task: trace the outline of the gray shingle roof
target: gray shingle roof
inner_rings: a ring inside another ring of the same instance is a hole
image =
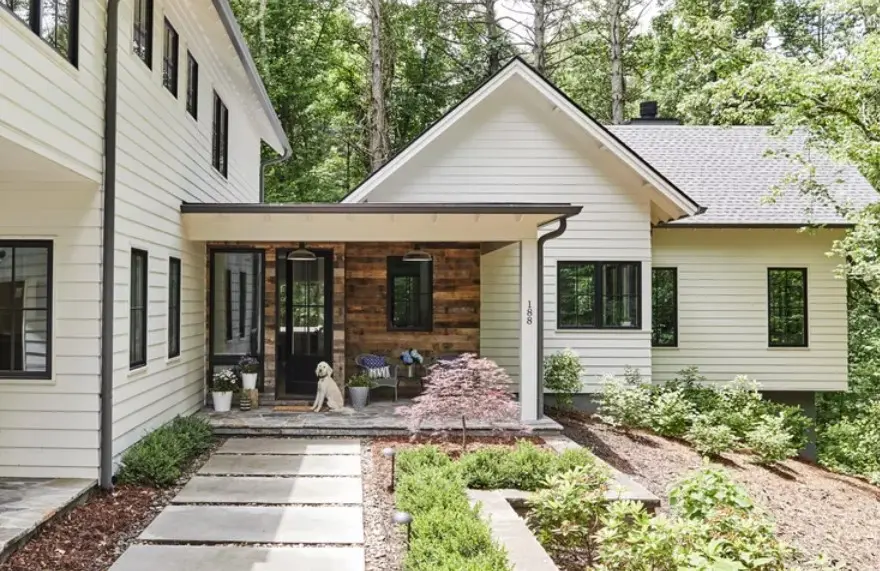
[[[826,224],[846,222],[832,207],[809,200],[790,184],[786,184],[786,177],[800,169],[792,160],[779,156],[767,156],[767,150],[797,152],[803,149],[803,138],[794,135],[785,139],[771,135],[768,127],[735,127],[652,125],[609,126],[612,132],[681,190],[706,209],[705,213],[672,224],[760,225],[821,223]],[[860,207],[879,200],[880,196],[854,166],[836,163],[826,156],[817,156],[813,150],[811,158],[816,168],[816,180],[827,186],[832,193],[853,206]],[[770,195],[774,186],[780,186],[786,190],[774,202],[768,204],[764,198]]]

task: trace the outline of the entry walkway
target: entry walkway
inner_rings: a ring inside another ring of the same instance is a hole
[[[359,440],[323,440],[268,438],[234,438],[228,440],[187,484],[115,564],[110,571],[278,571],[324,571],[364,571],[364,542],[360,445]]]

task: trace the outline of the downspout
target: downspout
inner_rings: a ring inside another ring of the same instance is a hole
[[[102,233],[101,354],[100,423],[100,472],[99,485],[106,490],[113,489],[113,357],[115,238],[116,177],[117,155],[117,91],[118,69],[118,10],[119,0],[107,0],[106,78],[104,120],[104,179]]]
[[[283,162],[292,157],[292,150],[289,146],[285,146],[284,152],[281,156],[265,160],[266,161],[261,162],[259,186],[259,199],[260,203],[265,202],[265,170],[266,168]]]
[[[540,237],[537,241],[537,300],[537,337],[538,341],[536,349],[538,377],[537,419],[541,419],[543,415],[544,403],[544,344],[544,253],[543,249],[546,242],[562,235],[567,230],[567,216],[559,219],[559,226],[554,230]]]

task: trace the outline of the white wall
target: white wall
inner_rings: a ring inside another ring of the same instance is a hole
[[[131,51],[132,3],[124,0],[120,9],[120,100],[114,356],[114,455],[118,455],[152,429],[177,415],[193,412],[202,405],[204,388],[206,257],[204,244],[183,240],[179,210],[181,202],[258,202],[259,195],[260,138],[254,126],[253,109],[260,110],[252,93],[244,89],[231,71],[240,63],[210,2],[191,3],[180,0],[155,0],[154,50],[152,71]],[[149,252],[147,366],[129,371],[129,283],[131,247]],[[182,259],[181,356],[167,359],[167,333],[168,259],[172,256]],[[214,89],[229,109],[229,178],[225,178],[212,167],[211,146]],[[164,18],[168,18],[180,36],[180,73],[177,99],[161,85]],[[185,109],[187,49],[191,51],[200,65],[198,122]]]
[[[513,244],[482,255],[480,261],[480,354],[496,362],[506,370],[515,384],[520,384],[520,339],[519,244]]]
[[[695,364],[711,381],[727,381],[739,374],[746,374],[758,380],[765,389],[813,391],[845,390],[847,385],[847,328],[846,281],[835,277],[834,272],[840,261],[826,255],[834,239],[842,235],[840,230],[820,230],[813,233],[802,233],[789,229],[766,230],[750,229],[656,229],[653,235],[655,267],[678,267],[679,348],[654,348],[652,352],[655,380],[668,380],[685,367]],[[768,348],[767,267],[807,267],[808,323],[809,348]]]

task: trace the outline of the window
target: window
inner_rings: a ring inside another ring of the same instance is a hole
[[[247,291],[246,287],[247,281],[247,273],[243,272],[239,272],[239,283],[238,300],[239,310],[238,323],[239,337],[243,339],[246,337],[246,326],[247,304]]]
[[[165,18],[163,54],[163,84],[176,98],[178,94],[178,73],[179,51],[179,35],[167,19]]]
[[[0,241],[0,377],[15,378],[51,379],[52,341],[52,297],[53,293],[52,272],[52,243],[45,241]]]
[[[129,334],[130,350],[130,369],[146,366],[147,358],[147,299],[148,277],[148,255],[146,251],[135,249],[131,250],[130,304],[130,330]]]
[[[678,343],[677,318],[677,268],[652,268],[652,347],[677,347]]]
[[[212,164],[224,177],[228,177],[228,109],[215,91],[214,97],[213,139],[212,150]]]
[[[10,11],[29,27],[33,32],[44,40],[71,63],[77,66],[78,0],[0,0],[0,6],[4,7]]]
[[[168,357],[172,358],[180,355],[181,326],[181,263],[180,259],[171,257],[169,261],[168,304]]]
[[[262,355],[262,321],[264,308],[261,298],[264,287],[263,262],[263,251],[227,250],[213,250],[210,255],[209,312],[209,345],[212,358],[219,356],[219,360],[211,360],[215,364],[235,365],[241,355]],[[244,308],[244,336],[239,335],[242,316],[241,311],[242,303]],[[244,302],[241,297],[244,290]],[[283,342],[279,339],[279,348]]]
[[[561,329],[610,328],[636,329],[640,327],[641,307],[641,264],[637,262],[559,262],[557,269],[558,298],[557,303],[557,327]]]
[[[388,330],[407,330],[428,331],[432,330],[433,290],[433,262],[419,262],[403,261],[402,257],[388,257],[387,263],[388,296],[387,300]]]
[[[198,92],[199,70],[198,64],[190,52],[187,52],[187,90],[186,107],[188,112],[194,119],[198,119]]]
[[[807,268],[768,268],[768,327],[769,347],[808,347],[807,323]]]
[[[133,52],[150,68],[152,68],[153,16],[153,0],[134,0],[134,12],[133,17],[134,21],[133,34]]]
[[[232,303],[233,290],[232,281],[232,270],[226,270],[225,279],[225,337],[227,341],[231,341],[233,338],[233,326]]]

